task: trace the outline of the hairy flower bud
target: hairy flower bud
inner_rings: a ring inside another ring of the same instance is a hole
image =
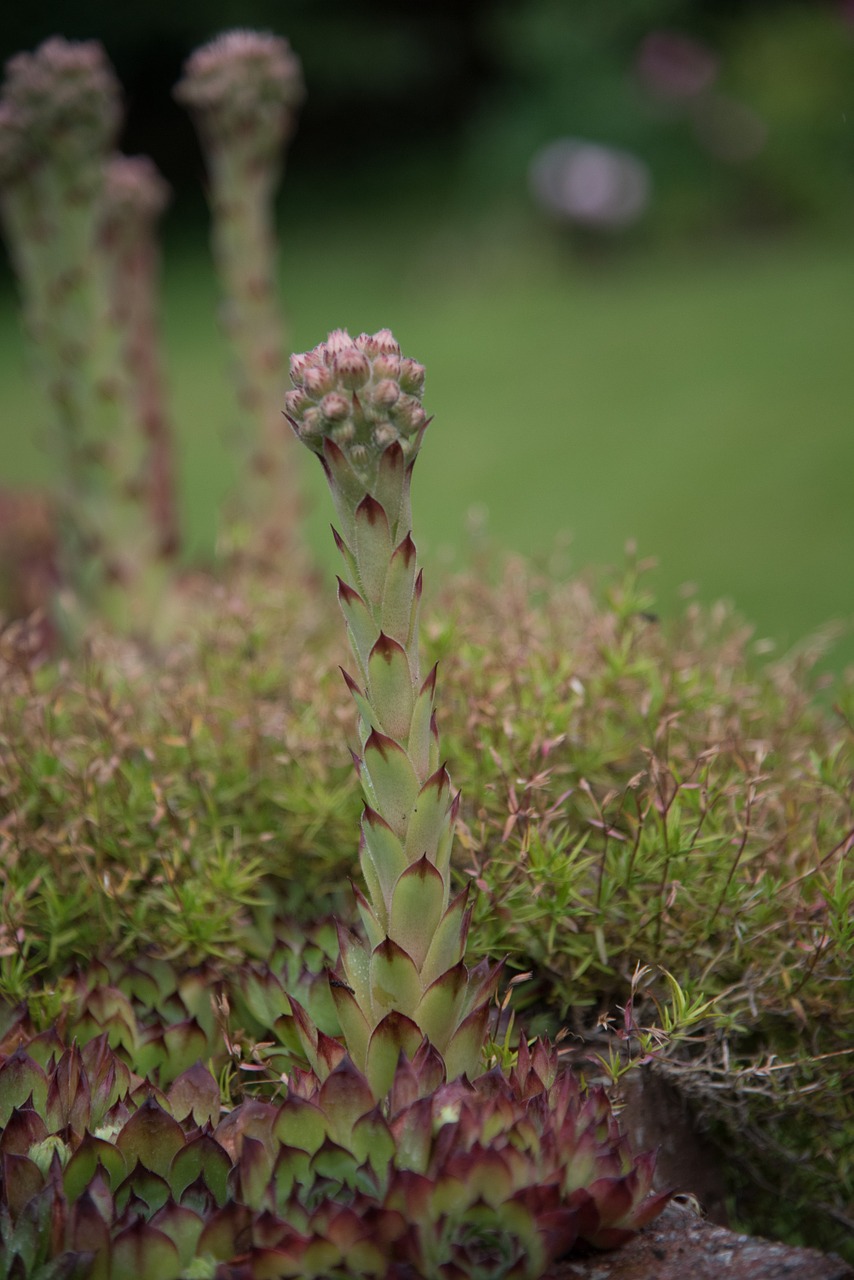
[[[304,92],[301,64],[285,38],[247,30],[234,30],[222,34],[193,53],[184,65],[184,74],[175,89],[175,98],[193,112],[208,146],[236,146],[253,158],[269,158],[275,155],[291,134],[296,110],[303,100]]]
[[[323,438],[307,426],[305,414],[316,406],[330,425],[328,435],[342,451],[361,484],[368,491],[376,478],[380,457],[395,442],[400,445],[406,462],[414,461],[427,419],[420,401],[424,380],[424,368],[414,360],[401,361],[400,348],[390,330],[384,329],[375,334],[360,334],[354,341],[345,330],[336,330],[312,351],[291,358],[291,379],[296,389],[286,394],[286,412],[298,436],[318,454],[323,454]]]
[[[27,145],[34,160],[51,159],[64,165],[70,173],[77,164],[89,165],[112,146],[119,127],[121,115],[120,87],[101,44],[97,41],[71,42],[58,36],[45,41],[32,53],[19,53],[7,62],[3,98],[18,115],[26,128]]]

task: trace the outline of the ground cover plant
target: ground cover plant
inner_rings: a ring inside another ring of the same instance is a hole
[[[655,1073],[688,1099],[721,1153],[734,1212],[744,1223],[805,1242],[844,1247],[851,1221],[851,847],[852,692],[840,687],[830,710],[812,699],[809,654],[778,665],[750,656],[748,631],[727,613],[688,609],[675,627],[658,623],[638,564],[603,585],[559,580],[514,561],[495,578],[484,565],[424,600],[408,510],[411,469],[427,426],[421,400],[424,372],[385,331],[352,340],[340,331],[294,362],[286,408],[301,439],[320,456],[334,495],[348,659],[328,592],[297,556],[245,555],[246,539],[229,539],[217,575],[172,576],[167,635],[104,625],[93,608],[69,649],[47,657],[40,620],[11,623],[0,635],[0,854],[0,1106],[4,1255],[10,1274],[269,1275],[536,1275],[576,1242],[613,1247],[658,1208],[650,1156],[630,1156],[611,1109],[632,1076]],[[362,789],[361,889],[351,898]],[[527,1035],[566,1030],[557,1047]],[[337,664],[355,664],[342,685]]]

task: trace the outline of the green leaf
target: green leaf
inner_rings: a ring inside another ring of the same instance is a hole
[[[318,1106],[296,1095],[289,1095],[278,1111],[273,1128],[273,1132],[277,1140],[288,1147],[297,1148],[311,1155],[318,1150],[328,1135],[328,1124],[325,1116]]]
[[[400,743],[405,742],[409,733],[414,701],[413,678],[406,650],[395,640],[381,632],[370,653],[368,663],[368,699],[385,734]]]
[[[45,1183],[45,1179],[36,1164],[26,1156],[3,1152],[0,1156],[0,1178],[5,1191],[5,1199],[13,1218],[18,1218],[26,1204],[34,1198],[42,1189]]]
[[[173,1082],[168,1091],[167,1096],[174,1119],[180,1123],[192,1115],[194,1125],[201,1126],[208,1121],[214,1127],[220,1118],[221,1104],[220,1088],[217,1082],[202,1062],[197,1060],[194,1064],[180,1074]]]
[[[469,890],[467,885],[450,903],[436,929],[421,970],[422,984],[428,985],[443,973],[454,966],[463,958],[471,913],[471,909],[467,905]]]
[[[204,1223],[202,1218],[192,1210],[170,1202],[162,1207],[150,1220],[150,1225],[169,1237],[178,1251],[182,1268],[186,1268],[196,1256],[196,1248]]]
[[[346,980],[353,991],[354,998],[361,1009],[367,1013],[371,1008],[370,965],[370,954],[362,942],[348,929],[336,921],[338,934],[340,958]]]
[[[402,842],[386,820],[373,808],[366,806],[363,812],[361,822],[360,860],[365,878],[375,909],[385,910],[398,877],[406,870],[408,864],[404,852]]]
[[[417,569],[416,548],[410,533],[405,537],[394,550],[389,563],[382,603],[381,625],[384,632],[395,639],[407,650],[414,645],[418,602],[415,589]]]
[[[417,968],[421,970],[433,938],[444,912],[447,890],[442,877],[425,854],[406,868],[397,880],[392,893],[388,932],[390,937],[408,952]]]
[[[327,1078],[321,1087],[318,1099],[319,1106],[329,1121],[329,1138],[338,1144],[347,1148],[354,1125],[358,1120],[374,1109],[374,1099],[366,1079],[349,1058],[344,1058],[340,1064]]]
[[[357,886],[353,886],[358,910],[371,949],[378,945],[386,935],[376,915],[362,892]]]
[[[174,1156],[185,1144],[185,1136],[179,1124],[160,1107],[153,1097],[149,1097],[130,1118],[116,1138],[116,1145],[124,1157],[128,1167],[132,1168],[138,1159],[149,1170],[166,1178]]]
[[[146,1205],[151,1215],[164,1205],[170,1197],[170,1187],[165,1178],[145,1167],[141,1162],[137,1161],[131,1172],[115,1191],[115,1206],[119,1215],[123,1214],[133,1196]]]
[[[369,1042],[367,1055],[366,1074],[375,1098],[383,1098],[390,1089],[401,1052],[411,1059],[420,1046],[423,1037],[416,1023],[410,1018],[396,1011],[392,1011],[384,1017],[374,1029]]]
[[[470,1080],[477,1075],[480,1068],[488,1022],[489,1010],[488,1005],[482,1004],[466,1016],[453,1035],[443,1055],[449,1082],[465,1074]]]
[[[228,1155],[224,1149],[210,1134],[201,1133],[175,1153],[169,1170],[168,1181],[174,1197],[179,1200],[186,1188],[201,1178],[219,1206],[225,1203],[227,1192],[226,1186],[228,1175],[232,1165]]]
[[[418,971],[410,955],[394,940],[387,938],[370,954],[370,984],[372,1003],[375,1016],[382,1016],[395,1009],[411,1017],[422,995],[422,985]]]
[[[378,609],[382,596],[392,550],[391,534],[387,515],[380,503],[367,493],[355,509],[355,544],[354,549],[360,586],[366,602],[371,610]]]
[[[420,784],[405,750],[395,740],[373,730],[366,742],[363,755],[363,762],[369,776],[371,792],[376,803],[372,805],[401,840],[405,839],[409,819],[420,788]]]
[[[0,1065],[0,1127],[6,1124],[14,1108],[20,1108],[32,1097],[32,1107],[41,1114],[45,1111],[48,1086],[47,1077],[44,1070],[20,1047]]]
[[[379,633],[379,628],[372,616],[365,601],[357,591],[338,577],[338,600],[347,626],[349,642],[359,665],[360,675],[363,681],[367,681],[368,662],[370,653]]]
[[[136,1280],[177,1280],[182,1270],[181,1259],[177,1248],[168,1235],[140,1219],[117,1236],[113,1243],[111,1273],[112,1280],[126,1280],[132,1276]]]
[[[450,829],[450,781],[446,768],[442,766],[429,777],[420,790],[414,803],[406,834],[404,849],[408,863],[414,862],[425,854],[435,865],[439,851],[448,841],[448,833]],[[440,867],[438,869],[444,881],[447,868]],[[446,900],[442,905],[444,910]]]
[[[331,990],[344,1039],[350,1056],[360,1070],[365,1070],[368,1043],[372,1026],[350,991],[339,983],[333,983]]]
[[[437,748],[434,719],[434,702],[437,673],[438,667],[434,665],[421,687],[413,705],[407,751],[419,779],[426,779],[433,771],[431,764],[433,755]]]
[[[468,974],[465,964],[461,961],[443,974],[426,989],[413,1015],[426,1038],[444,1054],[457,1027],[462,1008]]]
[[[160,1082],[162,1088],[200,1059],[208,1052],[207,1036],[194,1018],[189,1018],[173,1024],[165,1028],[163,1036],[167,1060],[161,1069]]]
[[[68,1202],[73,1202],[89,1185],[99,1167],[103,1170],[110,1187],[114,1190],[127,1175],[128,1166],[122,1153],[115,1145],[87,1133],[80,1145],[71,1157],[63,1173],[63,1185]]]
[[[405,529],[409,528],[409,503],[408,499],[411,469],[407,468],[401,446],[397,441],[393,441],[383,452],[379,462],[377,480],[374,486],[374,495],[385,511],[391,528],[396,537],[400,536],[401,518],[405,523]]]

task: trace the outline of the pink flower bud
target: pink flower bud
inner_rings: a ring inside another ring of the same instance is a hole
[[[322,400],[320,406],[321,413],[330,422],[340,421],[347,417],[350,411],[350,401],[342,394],[335,392],[329,392]]]
[[[373,389],[372,398],[374,404],[378,407],[389,408],[395,404],[399,398],[400,394],[400,388],[398,384],[391,379],[387,378],[379,382]]]
[[[371,368],[368,359],[352,343],[349,348],[336,354],[333,359],[332,368],[345,387],[356,390],[362,387],[367,381],[370,375]]]
[[[400,385],[402,390],[419,397],[423,394],[425,378],[425,370],[423,365],[410,358],[403,358],[400,364]]]
[[[375,377],[379,379],[392,379],[396,381],[399,377],[401,364],[399,354],[386,352],[378,354],[373,363]]]
[[[332,389],[333,383],[331,373],[327,368],[320,366],[312,366],[305,370],[302,384],[307,394],[319,399]]]

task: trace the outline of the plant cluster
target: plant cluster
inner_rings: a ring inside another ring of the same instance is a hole
[[[151,160],[115,153],[122,115],[120,86],[101,44],[53,38],[7,62],[0,100],[0,220],[16,273],[37,374],[51,410],[51,446],[60,462],[61,489],[53,497],[54,538],[46,547],[10,507],[0,528],[0,557],[10,562],[21,546],[49,569],[40,603],[51,607],[64,632],[74,636],[95,615],[145,630],[164,591],[164,569],[180,546],[174,430],[165,383],[158,314],[159,260],[155,229],[169,192]],[[234,355],[240,412],[239,498],[223,536],[230,547],[259,552],[294,550],[295,487],[281,415],[285,338],[276,291],[272,213],[283,153],[302,93],[300,65],[284,39],[271,35],[232,31],[194,53],[175,92],[197,120],[208,165],[214,251],[223,294],[223,325]]]
[[[425,432],[424,371],[385,330],[352,338],[341,330],[293,361],[285,411],[299,440],[320,458],[336,505],[339,593],[354,670],[333,683],[340,639],[296,552],[290,472],[279,441],[280,350],[269,214],[281,155],[302,91],[298,65],[282,40],[232,32],[190,58],[178,93],[197,118],[211,174],[214,235],[245,407],[253,418],[244,453],[253,522],[232,525],[230,571],[218,584],[200,575],[174,584],[171,642],[130,640],[95,622],[70,656],[46,666],[44,621],[19,622],[0,633],[0,1239],[9,1276],[538,1276],[577,1242],[612,1248],[661,1209],[650,1155],[631,1156],[602,1089],[582,1083],[569,1065],[612,1085],[641,1068],[674,1080],[726,1152],[738,1211],[793,1237],[809,1216],[813,1242],[841,1245],[854,1189],[852,1097],[852,704],[849,688],[829,710],[813,700],[808,659],[758,666],[737,623],[690,608],[674,632],[659,626],[635,568],[601,593],[511,564],[494,586],[482,570],[457,580],[427,609],[412,531],[410,481]],[[166,192],[147,162],[113,157],[119,91],[99,47],[55,41],[10,63],[0,114],[2,201],[69,468],[60,542],[64,585],[99,610],[134,584],[121,564],[150,566],[177,542],[168,416],[160,390],[153,226]],[[520,1012],[540,1031],[568,1023],[573,1039],[559,1052],[512,1029]],[[365,887],[342,895],[360,792],[359,862]],[[514,971],[515,1013],[496,1005],[500,954]],[[440,660],[445,690],[443,758],[435,698]],[[349,734],[356,777],[344,773],[335,743]],[[646,979],[663,969],[666,995]]]

